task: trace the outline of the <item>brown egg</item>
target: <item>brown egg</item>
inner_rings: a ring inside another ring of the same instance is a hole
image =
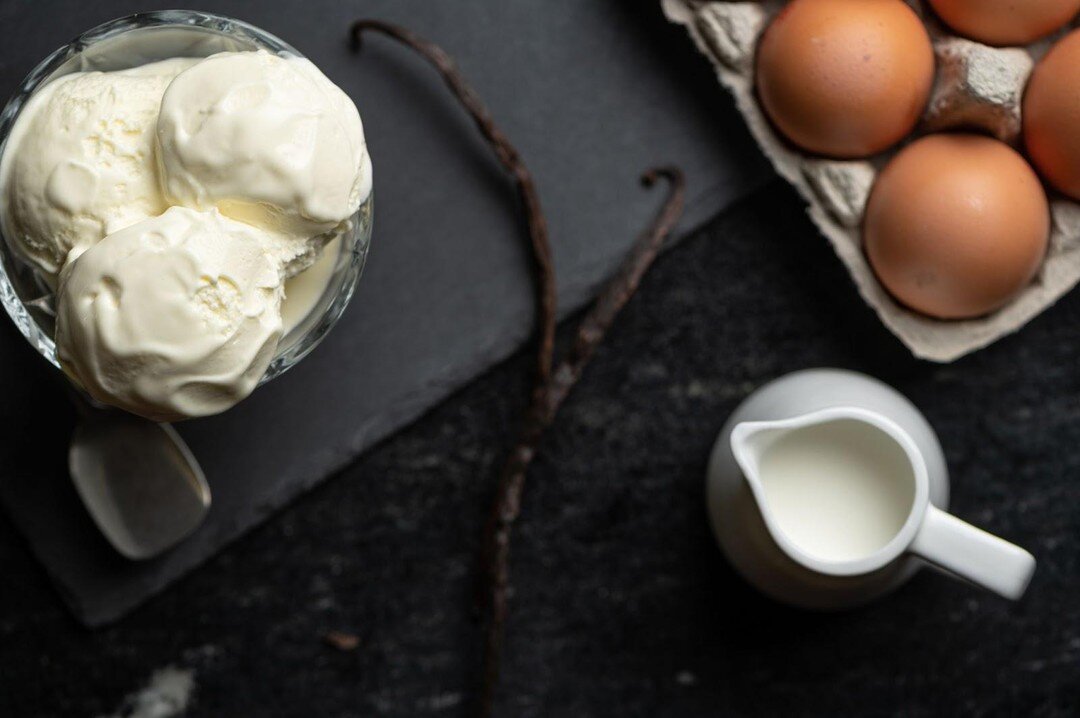
[[[1013,45],[1026,44],[1046,35],[1063,26],[1080,11],[1080,0],[928,0],[941,19],[955,31],[970,38],[993,45]]]
[[[1056,43],[1036,66],[1029,80],[1024,97],[1022,111],[1024,140],[1028,154],[1036,168],[1056,189],[1080,201],[1080,30],[1071,33]]]
[[[918,16],[901,0],[793,0],[774,18],[759,43],[756,64],[756,86],[762,105],[775,126],[793,143],[813,153],[844,158],[869,156],[894,145],[914,128],[927,102],[933,79],[934,57],[929,37]]]
[[[1048,200],[1036,174],[1020,155],[1001,141],[974,134],[936,134],[921,138],[900,151],[881,172],[870,194],[863,226],[865,252],[879,280],[898,301],[924,314],[945,319],[976,317],[1002,307],[1031,281],[1046,254],[1050,225]]]

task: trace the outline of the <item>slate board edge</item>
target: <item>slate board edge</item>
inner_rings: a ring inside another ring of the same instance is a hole
[[[334,453],[338,455],[311,481],[294,483],[270,502],[274,508],[268,510],[254,509],[235,523],[235,529],[222,538],[212,551],[183,564],[171,575],[157,574],[137,597],[104,597],[99,601],[81,601],[49,567],[32,542],[27,541],[30,549],[43,567],[64,603],[79,622],[89,628],[101,628],[113,623],[155,596],[228,546],[284,509],[296,499],[340,472],[376,444],[414,421],[491,368],[509,357],[523,345],[529,334],[503,338],[486,354],[467,366],[461,366],[435,381],[416,389],[409,398],[393,409],[368,418],[356,435],[358,440]],[[739,195],[714,207],[708,201],[708,195],[719,194],[715,186],[690,196],[682,224],[690,228],[673,235],[668,250],[695,233],[707,222],[741,200],[765,186],[770,178],[766,177],[745,187]],[[563,319],[583,307],[600,287],[571,287],[563,291],[560,314]],[[7,512],[25,538],[27,534],[17,515]]]

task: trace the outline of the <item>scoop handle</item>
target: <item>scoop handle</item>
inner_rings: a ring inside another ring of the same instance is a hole
[[[911,551],[930,562],[958,576],[1012,600],[1017,600],[1023,595],[1030,581],[1036,565],[1034,557],[1024,549],[969,524],[931,505],[927,509],[923,522],[911,546]]]

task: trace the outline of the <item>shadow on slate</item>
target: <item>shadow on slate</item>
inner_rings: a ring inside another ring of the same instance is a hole
[[[306,54],[357,101],[365,122],[375,169],[375,233],[368,267],[347,314],[321,347],[300,365],[224,415],[179,426],[204,467],[215,496],[205,525],[187,541],[159,559],[135,564],[115,555],[93,528],[68,481],[64,457],[74,417],[40,361],[5,319],[0,360],[3,435],[0,452],[6,470],[0,498],[78,619],[91,627],[113,621],[301,493],[513,351],[530,333],[530,286],[514,195],[489,152],[428,67],[389,41],[372,37],[359,57],[351,55],[346,41],[348,24],[360,14],[403,23],[447,47],[529,161],[549,217],[563,315],[584,303],[614,267],[654,211],[661,196],[639,188],[638,175],[651,164],[676,162],[685,168],[692,192],[683,229],[696,225],[763,182],[770,174],[730,103],[681,34],[663,21],[654,3],[507,0],[443,3],[391,0],[290,2],[201,2],[199,8],[242,18],[284,38]],[[147,9],[145,2],[81,2],[45,0],[29,6],[8,0],[0,4],[8,38],[0,67],[0,90],[6,97],[39,59],[72,36],[112,17]]]

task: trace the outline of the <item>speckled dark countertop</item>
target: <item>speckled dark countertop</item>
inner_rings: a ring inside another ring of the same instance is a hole
[[[659,261],[575,392],[535,463],[513,552],[514,594],[500,705],[505,716],[928,715],[1075,715],[1080,703],[1080,484],[1080,344],[1080,295],[1074,292],[1018,334],[950,366],[917,362],[877,323],[787,187],[776,181],[698,232]],[[518,356],[478,381],[112,628],[89,633],[70,619],[6,519],[0,519],[0,716],[95,715],[112,712],[157,669],[170,665],[195,671],[192,716],[401,716],[466,714],[478,663],[478,634],[470,611],[478,538],[498,465],[521,407],[528,360]],[[754,386],[787,371],[817,364],[860,369],[895,384],[922,408],[940,433],[954,476],[952,507],[958,514],[1029,548],[1040,562],[1027,598],[1015,605],[927,571],[884,602],[851,613],[824,615],[796,612],[763,600],[731,573],[711,538],[702,505],[703,472],[708,450],[724,417]],[[355,633],[360,643],[352,652],[330,648],[320,637],[330,629]]]

